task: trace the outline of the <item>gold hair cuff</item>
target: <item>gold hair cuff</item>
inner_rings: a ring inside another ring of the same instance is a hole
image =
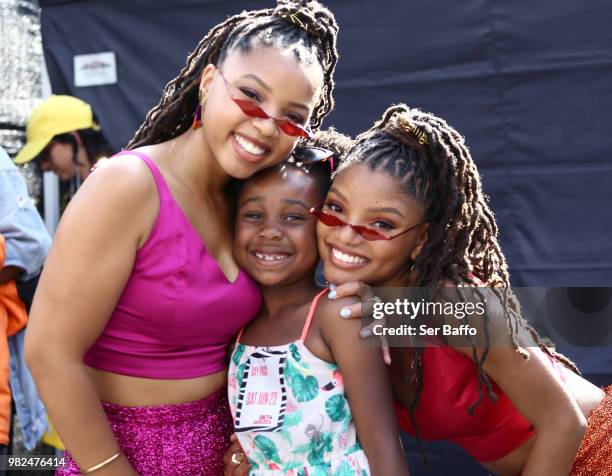
[[[303,22],[298,16],[297,12],[290,13],[286,12],[281,12],[283,13],[278,14],[278,17],[300,28],[305,31],[309,34],[315,36],[319,36],[324,31],[324,27],[317,25],[308,25]]]
[[[425,145],[428,144],[428,139],[426,133],[422,127],[416,126],[412,124],[409,124],[407,129],[417,140],[421,145]]]
[[[413,123],[407,118],[399,114],[398,116],[392,117],[389,121],[382,129],[391,135],[409,146],[420,148],[428,144],[429,140],[424,127]]]
[[[116,460],[122,453],[121,449],[119,451],[108,458],[97,464],[81,472],[85,475],[90,474],[106,466]]]

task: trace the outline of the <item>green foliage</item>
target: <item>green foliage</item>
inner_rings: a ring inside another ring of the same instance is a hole
[[[302,358],[298,348],[295,344],[291,344],[289,347],[289,349],[293,358],[298,362],[300,362]]]
[[[340,422],[345,419],[348,414],[346,400],[343,395],[338,394],[331,397],[326,401],[325,406],[326,411],[331,420],[335,422]]]
[[[238,366],[241,358],[244,353],[245,349],[244,345],[239,343],[235,348],[235,349],[232,355],[232,361],[234,365]]]
[[[294,411],[296,412],[286,413],[284,418],[282,428],[283,430],[297,425],[302,422],[303,418],[302,412],[299,410]]]
[[[298,374],[293,376],[290,382],[290,386],[294,396],[298,402],[304,402],[312,400],[319,394],[319,387],[317,379],[312,376],[305,377]]]
[[[275,462],[276,463],[281,463],[277,448],[274,442],[270,439],[262,435],[258,435],[253,440],[257,448],[263,455],[266,460]]]

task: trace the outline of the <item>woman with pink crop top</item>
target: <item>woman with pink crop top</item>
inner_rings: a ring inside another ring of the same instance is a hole
[[[239,13],[216,26],[201,41],[178,76],[167,85],[159,104],[151,110],[126,150],[97,169],[78,192],[62,218],[34,302],[26,343],[27,360],[52,420],[68,450],[67,463],[57,474],[136,475],[222,475],[222,457],[229,444],[231,421],[226,395],[226,349],[231,339],[257,312],[261,299],[256,285],[236,264],[231,252],[231,202],[226,188],[231,178],[243,179],[286,158],[300,137],[308,137],[333,107],[333,74],[337,59],[336,46],[337,25],[332,13],[316,1],[279,0],[277,8]]]
[[[325,201],[311,212],[320,220],[317,226],[318,246],[326,277],[331,283],[351,283],[328,293],[333,299],[357,292],[355,280],[377,286],[376,293],[386,292],[383,288],[422,288],[444,292],[445,297],[457,299],[457,293],[476,289],[490,299],[485,319],[443,319],[436,315],[412,321],[417,336],[423,335],[422,326],[432,334],[443,329],[445,324],[457,331],[466,321],[478,331],[472,341],[460,337],[431,337],[427,346],[417,341],[395,340],[389,369],[397,416],[402,429],[421,439],[454,441],[490,472],[503,476],[612,476],[612,386],[600,390],[577,374],[575,366],[530,330],[511,296],[505,312],[496,312],[497,293],[509,286],[508,270],[496,236],[496,223],[482,192],[479,174],[461,135],[439,118],[400,104],[389,108],[378,123],[358,137],[337,171]],[[360,312],[361,303],[344,308],[344,318]],[[231,476],[243,476],[247,470],[245,462],[237,466]],[[411,324],[410,318],[399,316],[401,324]],[[382,332],[370,326],[361,333]],[[241,451],[236,441],[229,454]],[[394,304],[391,298],[385,298],[383,305]],[[490,340],[483,339],[485,326]],[[391,313],[388,322],[399,318]]]

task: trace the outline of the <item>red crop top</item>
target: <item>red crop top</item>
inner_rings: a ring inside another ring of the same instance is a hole
[[[424,440],[448,440],[460,445],[464,450],[479,462],[488,462],[495,461],[507,455],[520,446],[535,434],[535,430],[498,386],[492,381],[492,387],[498,398],[496,403],[492,403],[485,390],[485,397],[474,410],[474,416],[470,415],[467,411],[478,399],[478,378],[476,365],[471,359],[450,347],[425,347],[423,359],[423,388],[415,415],[420,434]],[[415,431],[410,419],[408,410],[396,403],[396,414],[402,430],[414,435]]]

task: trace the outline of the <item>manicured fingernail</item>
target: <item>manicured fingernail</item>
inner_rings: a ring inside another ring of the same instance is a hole
[[[363,328],[360,332],[361,337],[366,338],[366,337],[370,337],[372,335],[372,331],[371,330],[367,328]]]
[[[335,299],[337,296],[337,291],[333,290],[331,290],[328,294],[328,299]]]
[[[329,288],[332,291],[336,289],[336,285],[332,283],[330,283]]]
[[[386,365],[390,365],[391,363],[391,359],[389,355],[385,355],[384,358],[384,362],[385,360]]]
[[[342,308],[340,312],[340,316],[344,318],[349,318],[352,314],[352,312],[350,308],[345,307],[343,308]]]

